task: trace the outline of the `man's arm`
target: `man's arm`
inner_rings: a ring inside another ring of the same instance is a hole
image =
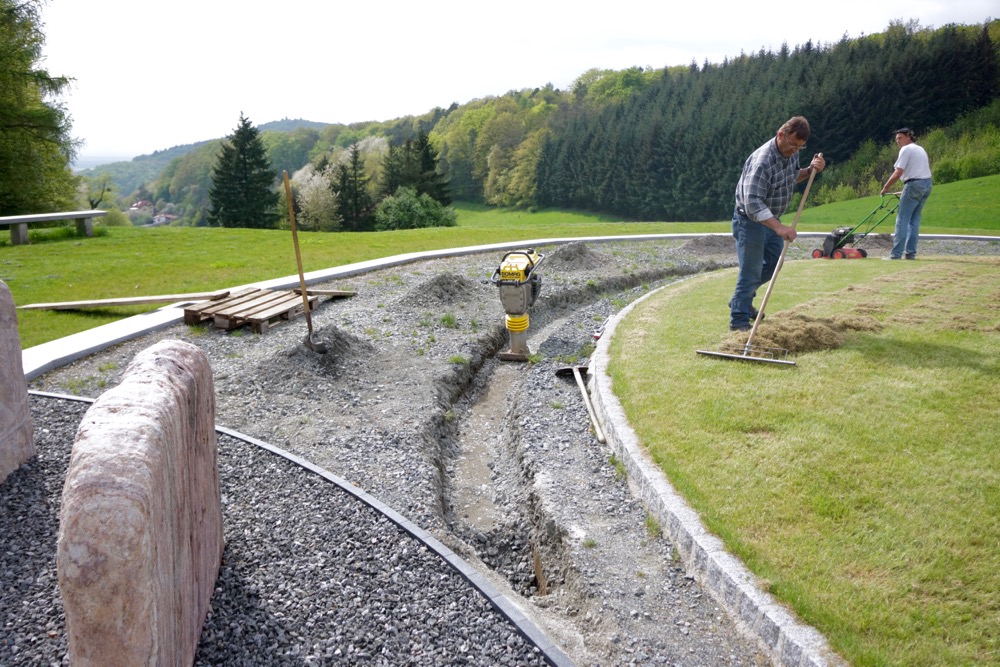
[[[884,195],[888,193],[893,185],[903,176],[904,170],[902,167],[896,167],[881,190],[879,194]]]

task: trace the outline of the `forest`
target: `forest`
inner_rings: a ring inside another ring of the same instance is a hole
[[[309,209],[337,196],[336,167],[350,161],[361,172],[374,200],[393,194],[385,188],[392,151],[425,136],[436,156],[436,172],[453,199],[503,207],[576,209],[611,214],[626,220],[694,221],[727,219],[731,212],[734,187],[746,156],[770,137],[792,115],[806,115],[813,129],[805,155],[823,151],[829,167],[817,180],[810,201],[812,205],[873,194],[890,171],[896,150],[891,131],[902,126],[912,127],[931,156],[936,182],[1000,173],[1000,19],[977,25],[923,29],[917,21],[891,23],[884,32],[827,44],[783,45],[778,52],[741,53],[720,63],[705,62],[659,69],[589,70],[564,91],[551,86],[515,91],[389,121],[347,125],[284,121],[259,127],[279,191],[281,171],[289,171],[306,228],[333,229],[322,210]],[[147,200],[178,225],[210,225],[212,174],[225,139],[215,139],[81,172],[83,194],[104,193],[99,206],[126,209],[137,200]]]

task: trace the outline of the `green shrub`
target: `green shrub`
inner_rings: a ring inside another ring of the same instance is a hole
[[[375,212],[375,228],[380,231],[434,227],[451,227],[456,225],[457,218],[454,209],[445,206],[425,193],[418,195],[414,187],[400,187],[395,194],[385,198],[378,206]]]
[[[933,182],[937,184],[941,184],[953,182],[960,180],[959,168],[955,160],[946,158],[933,164],[932,168],[933,178]]]
[[[132,226],[131,220],[120,210],[113,208],[108,210],[107,215],[100,219],[100,224],[109,227],[127,227]]]
[[[965,156],[959,163],[959,171],[961,180],[969,179],[992,175],[1000,173],[1000,148],[995,150],[986,152],[981,152]]]

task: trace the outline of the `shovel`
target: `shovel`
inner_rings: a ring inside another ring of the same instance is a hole
[[[298,240],[292,195],[287,171],[283,171],[283,179],[288,209],[300,284],[300,290],[303,300],[308,330],[304,343],[307,348],[321,354],[328,352],[326,346],[321,342],[314,339],[313,328],[311,318],[311,309],[304,276]]]
[[[561,368],[556,371],[557,376],[573,375],[582,394],[587,410],[597,438],[600,443],[605,444],[606,440],[591,403],[590,398],[585,385],[581,376],[588,372],[588,366],[573,366],[571,367]]]

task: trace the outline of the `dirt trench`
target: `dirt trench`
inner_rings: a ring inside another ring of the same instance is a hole
[[[429,437],[439,457],[441,513],[450,534],[446,542],[511,596],[580,665],[679,664],[767,664],[754,646],[688,577],[666,537],[653,525],[608,446],[596,442],[581,394],[572,377],[557,377],[557,368],[586,363],[601,325],[623,304],[633,301],[651,288],[706,268],[704,264],[648,270],[586,282],[541,297],[532,311],[528,342],[538,360],[530,363],[500,361],[495,357],[509,342],[502,326],[480,337],[473,362],[461,378],[451,377],[441,387],[442,415]]]

